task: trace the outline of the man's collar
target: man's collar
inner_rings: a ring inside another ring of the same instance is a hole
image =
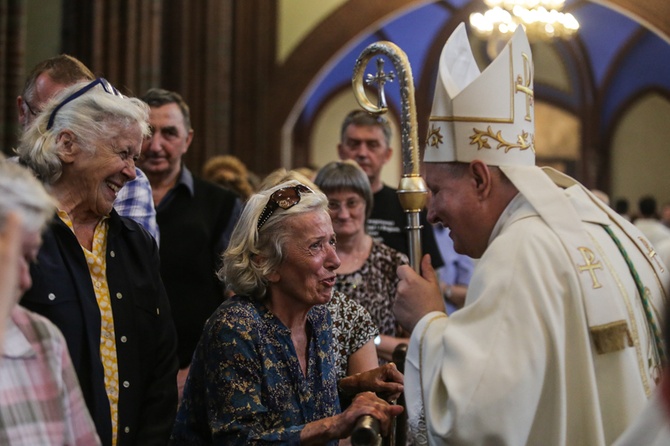
[[[177,185],[184,185],[189,191],[192,196],[194,195],[194,181],[193,176],[190,170],[182,163],[182,165],[178,180]]]

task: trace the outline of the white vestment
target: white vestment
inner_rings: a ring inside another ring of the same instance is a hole
[[[518,194],[510,203],[495,226],[486,251],[477,264],[468,291],[464,308],[450,316],[436,312],[423,317],[412,332],[405,368],[405,391],[410,425],[417,422],[420,409],[424,407],[429,445],[575,445],[594,446],[611,444],[642,410],[655,387],[660,365],[654,342],[634,279],[618,248],[601,225],[608,225],[624,246],[650,296],[651,310],[657,325],[664,303],[668,274],[662,263],[630,240],[643,236],[631,224],[603,208],[580,186],[572,186],[564,191],[586,230],[595,252],[580,262],[522,194]],[[596,353],[589,329],[585,298],[594,298],[590,288],[598,288],[602,298],[603,283],[613,284],[601,306],[614,306],[626,321],[631,346],[601,354]],[[422,438],[415,438],[416,444],[425,444]]]

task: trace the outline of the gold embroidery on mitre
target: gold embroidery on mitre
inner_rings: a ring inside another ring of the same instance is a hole
[[[602,286],[599,282],[595,273],[594,269],[603,269],[600,261],[596,261],[596,257],[594,253],[589,248],[583,247],[578,247],[579,250],[585,262],[585,265],[577,265],[579,271],[581,272],[588,271],[592,279],[593,289],[601,288]]]
[[[443,137],[441,134],[441,129],[432,125],[430,129],[428,134],[427,141],[428,146],[438,148],[439,145],[443,143]]]
[[[470,136],[470,144],[477,144],[479,150],[485,148],[490,149],[489,138],[490,138],[498,142],[496,149],[504,148],[504,152],[506,153],[513,149],[517,148],[522,151],[530,148],[534,153],[534,135],[529,135],[529,133],[524,131],[519,135],[517,137],[517,142],[516,144],[509,142],[504,139],[500,130],[494,134],[491,126],[488,126],[486,132],[473,127],[474,134]]]
[[[659,257],[656,251],[646,239],[642,237],[638,237],[638,238],[648,251],[647,256],[656,263],[661,272],[664,272],[665,270],[662,263],[660,262]]]
[[[526,111],[525,120],[531,122],[530,109],[534,104],[534,93],[531,84],[533,78],[532,65],[527,54],[522,53],[523,61],[523,75],[518,75],[514,86],[515,92],[520,92],[526,95]]]

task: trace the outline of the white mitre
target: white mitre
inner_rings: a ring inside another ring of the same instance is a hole
[[[440,57],[439,68],[430,120],[426,147],[424,153],[424,162],[470,162],[477,158],[490,165],[499,166],[509,165],[530,166],[535,165],[534,137],[533,70],[531,50],[523,28],[518,26],[512,38],[492,63],[481,74],[472,53],[464,24],[461,23],[446,42]]]

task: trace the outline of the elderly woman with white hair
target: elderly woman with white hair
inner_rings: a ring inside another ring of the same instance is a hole
[[[135,166],[144,136],[148,134],[148,107],[138,99],[124,97],[103,78],[69,87],[51,100],[22,137],[18,152],[20,162],[30,167],[47,186],[57,201],[59,209],[44,234],[44,242],[31,269],[33,287],[23,297],[22,304],[53,321],[64,334],[85,399],[103,444],[120,446],[128,444],[157,445],[166,444],[177,407],[176,371],[176,335],[165,290],[160,277],[158,249],[153,238],[136,222],[119,216],[112,207],[119,190],[136,176]]]
[[[335,238],[324,195],[296,181],[289,181],[254,195],[250,198],[233,232],[230,244],[223,257],[223,266],[220,275],[236,295],[222,304],[209,320],[196,350],[172,436],[172,444],[320,444],[334,444],[350,435],[359,417],[369,414],[380,421],[383,430],[388,431],[393,417],[402,412],[402,407],[390,405],[371,392],[359,393],[347,409],[340,413],[330,312],[325,304],[331,299],[336,279],[334,272],[340,263],[335,250]],[[342,379],[339,386],[354,391],[362,389],[392,394],[402,392],[402,376],[392,364],[380,368]]]
[[[41,233],[55,212],[55,201],[29,171],[11,162],[0,160],[0,286],[2,290],[0,311],[0,338],[0,443],[10,445],[50,445],[79,444],[96,445],[100,442],[82,396],[63,336],[55,326],[46,319],[18,305],[21,295],[32,286],[28,266],[35,258],[42,242]]]

